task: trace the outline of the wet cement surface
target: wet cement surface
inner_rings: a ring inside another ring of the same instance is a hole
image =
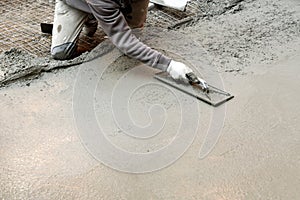
[[[239,49],[245,42],[242,37],[236,37],[236,32],[244,33],[244,29],[238,29],[241,23],[233,20],[230,16],[225,16],[201,23],[202,29],[190,28],[180,33],[164,33],[154,32],[154,37],[146,42],[162,51],[161,46],[168,47],[166,53],[180,60],[191,62],[197,71],[214,82],[213,76],[209,72],[219,69],[225,88],[235,95],[235,98],[226,104],[226,116],[222,125],[219,139],[211,152],[204,159],[199,159],[199,151],[205,140],[213,112],[212,108],[185,95],[171,91],[154,84],[132,93],[128,106],[134,119],[139,126],[146,126],[149,122],[149,115],[145,114],[153,104],[161,104],[167,114],[164,130],[156,137],[145,140],[134,141],[127,137],[124,130],[131,130],[132,127],[119,128],[112,117],[112,105],[110,99],[112,91],[123,91],[121,86],[132,80],[155,81],[151,75],[157,72],[122,56],[115,51],[108,53],[105,62],[99,58],[87,64],[43,74],[39,79],[17,82],[0,90],[0,147],[0,184],[0,199],[7,199],[299,199],[300,180],[299,135],[300,130],[299,119],[300,109],[299,100],[299,76],[300,50],[295,35],[292,42],[287,42],[283,45],[276,42],[285,31],[294,29],[292,25],[287,29],[281,26],[277,34],[270,36],[265,35],[267,31],[262,31],[262,37],[248,37],[260,41],[258,45],[249,45],[244,52]],[[73,93],[79,88],[83,95],[93,92],[94,114],[112,143],[130,152],[147,153],[157,150],[170,143],[174,137],[180,120],[189,121],[195,116],[198,122],[193,122],[193,126],[182,125],[186,132],[190,134],[197,127],[195,138],[185,153],[171,165],[155,172],[143,174],[136,174],[120,172],[109,167],[98,159],[87,147],[87,142],[82,140],[78,119],[74,113],[74,98],[80,97],[80,93]],[[199,115],[184,116],[178,110],[183,107],[192,110]],[[233,50],[240,53],[243,66],[236,62],[236,57],[230,56]],[[211,42],[212,36],[216,36],[216,47],[205,51]],[[233,25],[208,28],[219,22],[227,23],[231,20]],[[155,109],[153,115],[159,122],[164,120]],[[214,30],[221,28],[217,32],[224,32],[224,38],[214,35]],[[227,69],[241,69],[234,73],[228,73]],[[266,6],[275,6],[265,1],[259,1]],[[247,16],[250,8],[238,15]],[[293,9],[297,7],[297,1],[288,1],[287,5],[295,2]],[[92,89],[88,87],[90,83],[95,83],[97,87]],[[102,75],[101,68],[107,66],[107,70]],[[84,77],[87,82],[80,82],[80,75]],[[221,48],[225,40],[228,49]],[[253,22],[253,26],[265,25]],[[269,55],[277,55],[273,59],[269,59]],[[275,21],[270,21],[272,26],[276,25]],[[268,53],[258,56],[262,51]],[[208,53],[213,62],[208,58]],[[227,63],[225,67],[221,63]]]
[[[223,74],[225,86],[235,94],[236,98],[228,103],[226,117],[221,138],[211,153],[204,159],[198,159],[199,148],[205,136],[203,132],[199,131],[194,142],[185,154],[170,167],[152,173],[136,175],[119,172],[107,167],[94,159],[81,142],[73,117],[72,100],[74,81],[80,68],[71,68],[58,73],[46,74],[38,80],[32,81],[29,87],[24,83],[15,84],[0,91],[1,105],[0,115],[1,119],[1,198],[6,199],[121,199],[258,199],[297,199],[299,187],[299,133],[300,129],[298,118],[300,111],[299,100],[299,72],[298,66],[300,56],[279,61],[276,65],[266,67],[260,66],[255,74],[242,75]],[[165,104],[169,104],[171,111],[177,106],[171,98],[166,97]],[[117,144],[127,144],[112,132],[110,136]],[[207,118],[201,118],[200,126],[206,130]],[[149,148],[140,143],[137,151]],[[162,135],[159,141],[166,140],[171,136]],[[135,101],[141,104],[145,101],[138,97]],[[191,101],[188,96],[182,96],[187,102]],[[168,119],[176,119],[176,115],[171,115]],[[206,107],[200,112],[209,111]],[[102,90],[103,96],[107,93]]]

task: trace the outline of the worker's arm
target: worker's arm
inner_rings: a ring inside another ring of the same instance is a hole
[[[193,71],[182,63],[174,61],[167,57],[161,53],[149,47],[140,41],[136,37],[132,32],[130,27],[128,25],[124,16],[120,11],[120,7],[117,3],[112,0],[87,0],[87,1],[92,12],[99,22],[104,31],[108,36],[116,47],[120,49],[124,53],[129,56],[139,60],[144,63],[155,68],[168,72],[172,78],[179,80],[186,80],[186,73]]]
[[[143,43],[133,34],[131,29],[128,25],[123,14],[122,14],[120,10],[120,6],[112,0],[89,0],[87,1],[94,16],[96,17],[104,31],[110,39],[114,45],[127,55],[133,58],[137,59],[146,64],[153,67],[166,71],[171,61],[172,60],[161,53],[149,47]]]

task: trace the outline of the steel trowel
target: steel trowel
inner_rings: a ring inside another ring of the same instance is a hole
[[[229,93],[211,85],[207,83],[202,79],[197,76],[192,72],[186,74],[187,79],[189,83],[187,83],[180,81],[176,81],[172,78],[170,76],[167,72],[160,72],[156,74],[155,74],[154,78],[187,94],[215,107],[216,107],[228,101],[233,98],[235,97]]]

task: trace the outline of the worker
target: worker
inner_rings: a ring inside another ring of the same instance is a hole
[[[132,33],[132,29],[138,28],[142,28],[145,22],[148,8],[149,0],[56,0],[55,9],[54,23],[52,35],[53,35],[51,49],[51,53],[54,59],[63,60],[71,58],[76,49],[76,41],[83,28],[85,34],[92,36],[96,31],[98,23],[99,23],[103,30],[115,46],[125,54],[142,62],[149,66],[168,72],[173,79],[185,81],[187,72],[188,73],[193,71],[184,64],[173,60],[159,52],[149,47],[143,43]]]

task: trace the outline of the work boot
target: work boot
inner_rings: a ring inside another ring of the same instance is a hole
[[[83,34],[88,35],[86,36],[92,37],[95,33],[97,30],[98,22],[95,17],[91,14],[89,14],[87,18],[85,23],[84,24],[83,30]]]

